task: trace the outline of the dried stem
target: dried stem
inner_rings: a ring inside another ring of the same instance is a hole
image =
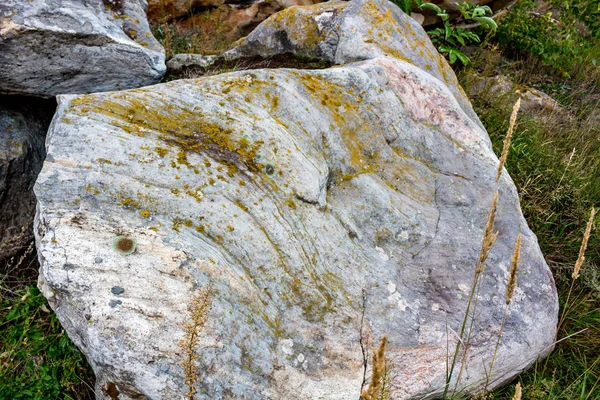
[[[498,183],[502,173],[502,170],[505,164],[510,146],[510,145],[516,122],[517,115],[521,104],[521,99],[519,98],[513,107],[512,113],[511,114],[509,128],[503,144],[503,150],[501,156],[500,161],[497,172],[496,183]]]
[[[499,333],[498,332],[497,340],[489,370],[486,377],[486,383],[484,389],[486,393],[492,373],[502,335],[506,320],[509,305],[514,293],[516,287],[517,279],[518,265],[520,254],[522,234],[519,234],[516,243],[515,248],[511,262],[511,267],[507,286],[505,300],[506,298],[503,317]]]
[[[454,388],[457,388],[465,366],[467,353],[470,343],[471,335],[473,330],[475,315],[471,316],[471,322],[467,330],[471,308],[475,309],[478,300],[479,282],[480,275],[485,269],[485,262],[497,238],[498,233],[494,231],[494,223],[496,215],[497,205],[499,194],[498,185],[508,154],[520,104],[520,98],[514,105],[510,119],[509,128],[503,144],[503,150],[499,162],[495,184],[495,188],[485,229],[480,253],[475,272],[472,286],[463,320],[461,327],[459,338],[457,342],[450,369],[446,374],[446,382],[442,398],[446,399],[460,350],[462,344],[464,348],[461,361],[461,367]]]
[[[572,278],[569,291],[561,313],[554,339],[556,341],[559,331],[566,317],[570,299],[575,280],[580,276],[579,273],[585,259],[584,255],[587,248],[587,245],[591,232],[595,215],[595,210],[593,206],[590,213],[590,217],[587,224],[582,243],[580,249],[578,258],[575,264],[574,269],[572,274]]]
[[[522,393],[521,386],[520,382],[519,381],[516,385],[515,389],[515,393],[513,399],[514,400],[521,400]]]
[[[582,265],[585,259],[584,255],[587,248],[588,241],[590,236],[593,223],[595,215],[595,211],[594,207],[592,207],[589,220],[588,221],[580,249],[579,255],[574,267],[574,270],[572,274],[573,281],[579,277],[579,273]]]
[[[455,387],[456,388],[461,375],[466,357],[466,353],[469,343],[473,325],[474,315],[471,321],[466,340],[464,340],[470,313],[472,305],[475,308],[479,278],[485,267],[485,262],[494,243],[497,237],[497,233],[494,233],[494,226],[498,197],[498,191],[496,190],[492,199],[482,242],[480,253],[474,275],[473,282],[461,328],[458,342],[457,342],[450,369],[446,377],[446,383],[443,398],[446,398],[454,370],[460,350],[461,345],[464,341],[464,348],[460,372]]]
[[[197,350],[200,339],[200,335],[207,321],[212,302],[212,291],[211,287],[205,287],[196,294],[188,306],[189,318],[183,325],[184,335],[179,342],[179,346],[184,352],[184,357],[181,362],[184,372],[184,379],[185,383],[188,388],[187,399],[192,400],[197,392],[197,387],[199,379],[199,369],[196,362],[200,359]]]
[[[385,354],[385,348],[387,341],[387,336],[383,336],[379,349],[373,355],[372,363],[373,365],[373,369],[370,383],[368,388],[362,391],[361,398],[363,400],[379,400],[383,398],[385,393],[384,394],[385,377],[387,373],[386,369]]]

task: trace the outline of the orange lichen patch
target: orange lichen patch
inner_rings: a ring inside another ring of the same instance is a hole
[[[149,217],[151,213],[147,210],[142,210],[141,212],[140,210],[140,214],[143,218],[147,218]]]
[[[285,204],[289,207],[294,210],[296,210],[297,207],[295,202],[294,202],[292,198],[288,198],[285,202]]]
[[[96,195],[100,193],[100,191],[96,188],[94,188],[91,184],[87,184],[85,187],[85,189],[88,193],[92,193]]]
[[[381,138],[376,137],[372,129],[365,125],[362,105],[364,101],[360,95],[343,86],[328,81],[319,75],[315,74],[293,72],[304,86],[309,95],[320,104],[323,108],[329,112],[334,122],[330,127],[330,130],[339,132],[347,150],[346,171],[333,171],[335,180],[345,180],[357,174],[373,171],[377,154],[373,147]],[[324,138],[323,147],[329,148],[328,144]]]
[[[172,167],[177,168],[181,165],[196,169],[188,162],[187,153],[208,153],[210,157],[226,165],[229,177],[233,176],[236,170],[244,170],[259,171],[256,155],[263,144],[262,140],[253,142],[221,124],[231,119],[228,115],[218,116],[220,123],[213,122],[201,113],[178,106],[161,99],[156,99],[152,107],[148,107],[152,93],[137,90],[126,93],[117,93],[101,96],[101,100],[91,95],[80,96],[71,102],[70,111],[77,113],[84,107],[88,108],[93,112],[109,117],[111,123],[128,133],[142,137],[149,133],[153,133],[167,145],[178,148],[176,159],[171,162]],[[228,89],[241,92],[245,91],[260,93],[267,83],[254,80],[248,80],[242,75],[239,79],[221,83]],[[153,150],[161,157],[167,156],[169,148],[157,147]],[[205,165],[210,167],[210,162],[206,159]]]
[[[195,199],[198,203],[202,201],[204,196],[201,190],[201,187],[198,187],[194,190],[186,190],[185,194],[186,193],[189,196]]]
[[[165,148],[159,147],[155,147],[154,151],[160,156],[158,157],[164,158],[169,152],[169,150]]]
[[[119,162],[113,163],[111,160],[102,158],[98,158],[97,161],[97,162],[102,164],[113,165],[118,166],[123,165]]]
[[[172,229],[177,232],[180,232],[180,227],[181,229],[182,222],[180,218],[174,218],[172,221]]]
[[[131,194],[125,194],[121,192],[109,192],[110,197],[114,199],[117,203],[122,205],[130,209],[140,210],[140,215],[146,218],[148,218],[144,215],[147,211],[149,216],[151,212],[156,212],[160,202],[156,199],[149,196],[138,191],[135,195],[135,197]]]
[[[125,196],[120,193],[118,194],[119,200],[119,202],[124,206],[138,209],[142,208],[140,202],[130,197]]]

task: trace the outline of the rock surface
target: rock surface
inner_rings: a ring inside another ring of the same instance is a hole
[[[55,105],[54,101],[47,101],[35,100],[12,96],[0,96],[0,260],[12,256],[34,237],[31,228],[35,212],[36,203],[33,191],[33,185],[42,167],[45,155],[44,139],[54,111]]]
[[[127,89],[157,83],[165,72],[164,51],[151,34],[145,14],[145,0],[89,0],[81,1],[51,0],[3,0],[0,7],[0,92],[47,97],[68,93],[84,93]]]
[[[236,52],[250,52],[252,40],[258,50],[273,54],[286,49],[332,60],[341,65],[322,70],[266,69],[242,71],[114,93],[62,96],[47,138],[48,156],[36,185],[38,208],[35,233],[41,265],[39,285],[73,341],[84,351],[97,376],[97,398],[180,399],[186,390],[181,365],[184,353],[178,344],[188,313],[186,308],[199,288],[213,287],[214,299],[199,345],[199,399],[357,399],[371,372],[370,353],[384,334],[388,336],[386,356],[392,368],[391,399],[439,395],[443,389],[448,344],[453,345],[464,312],[493,189],[498,162],[488,138],[445,60],[436,53],[419,25],[390,2],[355,0],[287,10],[266,21]],[[503,315],[508,268],[518,232],[524,234],[518,285],[510,307],[490,386],[495,386],[514,376],[550,349],[555,333],[558,304],[552,276],[519,208],[517,192],[507,172],[502,175],[496,229],[500,232],[481,282],[477,319],[465,371],[457,388],[482,386]],[[137,248],[130,256],[114,251],[113,241],[122,235],[136,240]]]

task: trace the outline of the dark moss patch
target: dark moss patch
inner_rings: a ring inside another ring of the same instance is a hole
[[[114,383],[109,381],[102,389],[103,393],[108,396],[112,400],[118,400],[120,392],[119,391]]]

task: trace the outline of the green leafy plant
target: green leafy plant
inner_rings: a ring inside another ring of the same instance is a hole
[[[472,31],[459,27],[460,24],[464,25],[474,22],[479,24],[483,30],[495,32],[498,27],[495,21],[486,15],[493,13],[488,6],[481,6],[472,4],[467,2],[458,4],[460,15],[458,18],[451,18],[450,14],[435,4],[426,2],[420,5],[421,9],[434,11],[438,17],[442,19],[443,23],[443,27],[436,28],[428,32],[431,39],[441,53],[447,55],[450,63],[453,64],[458,60],[464,65],[469,64],[469,59],[464,53],[459,50],[460,47],[475,43],[479,43],[481,40],[478,34]]]
[[[401,10],[410,16],[412,11],[412,8],[413,0],[392,0],[392,2],[398,6]],[[420,7],[423,1],[419,0],[414,0],[415,4]]]
[[[600,53],[598,49],[598,42],[600,38],[600,0],[552,0],[548,2],[552,11],[545,12],[540,9],[539,1],[533,0],[520,0],[504,19],[497,36],[499,42],[507,50],[512,48],[514,55],[532,54],[536,56],[546,65],[551,66],[568,78],[573,77],[573,70],[582,65],[588,65],[593,68],[600,64]]]
[[[553,5],[562,9],[561,14],[572,23],[575,21],[579,21],[584,24],[589,31],[590,35],[597,39],[600,39],[600,0],[552,0]]]
[[[420,0],[392,0],[399,8],[407,14],[411,16],[413,3],[421,10],[432,10],[442,21],[444,26],[428,31],[429,36],[438,49],[440,53],[447,55],[450,62],[452,64],[459,60],[464,65],[469,64],[469,59],[464,53],[459,50],[460,47],[475,43],[480,43],[481,40],[479,34],[467,29],[460,27],[460,25],[477,24],[484,30],[492,32],[496,31],[498,27],[495,21],[487,15],[492,15],[491,9],[487,6],[482,6],[476,5],[466,2],[458,4],[460,15],[453,18],[449,13],[433,3],[427,2]]]

